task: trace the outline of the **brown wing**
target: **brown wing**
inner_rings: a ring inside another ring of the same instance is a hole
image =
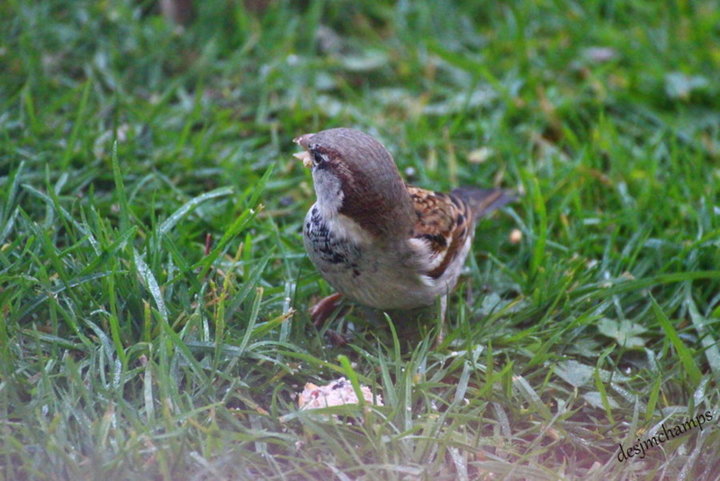
[[[412,237],[422,242],[430,251],[430,260],[426,274],[433,279],[439,278],[445,271],[449,263],[454,259],[465,244],[468,236],[472,235],[473,214],[466,202],[459,196],[430,191],[414,187],[408,187],[416,214],[416,221]]]

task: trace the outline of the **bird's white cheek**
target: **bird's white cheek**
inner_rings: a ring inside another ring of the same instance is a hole
[[[358,224],[350,218],[342,214],[338,214],[334,219],[329,222],[334,226],[332,228],[339,239],[345,239],[357,245],[366,245],[370,240],[368,233]]]
[[[342,205],[344,196],[341,186],[341,181],[337,177],[326,170],[314,168],[312,175],[317,198],[317,204],[321,212],[322,217],[327,218],[336,216]]]
[[[314,185],[317,197],[317,201],[315,205],[319,212],[320,216],[326,223],[330,230],[337,239],[342,239],[349,240],[359,245],[367,243],[368,239],[368,234],[354,220],[339,212],[343,204],[344,194],[342,189],[340,180],[334,175],[324,170],[316,169],[313,172]]]

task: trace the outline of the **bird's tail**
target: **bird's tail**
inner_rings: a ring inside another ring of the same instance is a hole
[[[451,193],[465,201],[470,207],[474,215],[475,220],[485,216],[497,209],[507,204],[516,200],[517,196],[511,191],[497,188],[489,189],[484,189],[468,187],[461,187],[453,190]]]

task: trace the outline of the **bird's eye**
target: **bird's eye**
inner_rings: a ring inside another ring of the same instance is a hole
[[[321,164],[326,161],[326,159],[324,155],[319,152],[315,150],[314,149],[311,153],[313,161],[314,164],[317,165]]]

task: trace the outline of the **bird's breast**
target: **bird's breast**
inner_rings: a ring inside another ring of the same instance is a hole
[[[437,282],[428,283],[418,271],[417,260],[413,258],[413,252],[400,246],[389,246],[379,242],[360,229],[352,220],[335,217],[325,218],[322,210],[316,205],[311,208],[306,217],[303,232],[304,242],[309,257],[321,274],[338,292],[363,305],[383,309],[408,309],[431,304],[436,296],[447,288],[441,288]]]

